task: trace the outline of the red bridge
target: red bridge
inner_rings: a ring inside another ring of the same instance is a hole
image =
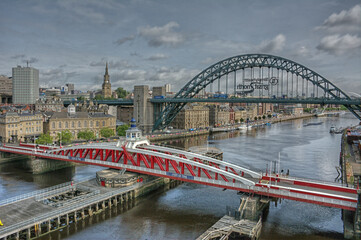
[[[355,211],[357,206],[357,189],[344,186],[340,184],[320,182],[314,180],[294,178],[289,176],[267,175],[234,164],[228,163],[226,159],[222,161],[213,158],[190,152],[161,146],[151,145],[145,140],[140,142],[96,143],[63,147],[51,147],[43,145],[37,147],[33,144],[5,145],[0,147],[0,151],[19,154],[34,156],[45,159],[51,159],[63,161],[67,161],[119,169],[178,180],[228,189],[271,197],[287,199]]]

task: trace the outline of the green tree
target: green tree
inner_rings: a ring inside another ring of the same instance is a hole
[[[254,119],[256,122],[258,118],[257,117],[256,115],[254,118]]]
[[[267,117],[264,115],[263,114],[262,119],[265,119]]]
[[[107,138],[113,136],[114,136],[114,132],[113,129],[107,128],[109,127],[105,127],[101,129],[100,132],[101,136]]]
[[[83,139],[88,141],[94,139],[95,139],[95,135],[93,131],[89,129],[87,129],[83,131],[80,131],[77,135],[78,138]]]
[[[267,117],[270,118],[273,116],[270,114],[268,114]]]
[[[37,144],[52,144],[53,142],[53,140],[49,133],[45,133],[47,134],[41,134],[35,142]]]
[[[85,97],[84,96],[81,96],[77,97],[77,100],[80,101],[84,101],[85,99]]]
[[[118,126],[116,130],[117,131],[117,135],[120,136],[126,136],[126,131],[130,126],[126,124],[120,126]]]
[[[243,123],[244,121],[243,117],[242,119],[241,117],[240,122]]]
[[[96,100],[104,100],[104,98],[101,94],[97,94],[94,98]]]
[[[62,144],[67,144],[71,142],[73,138],[73,137],[72,133],[68,130],[63,130],[65,131],[59,132],[57,137],[59,142],[64,143]]]
[[[122,87],[118,87],[116,90],[118,97],[119,98],[124,98],[130,93],[128,92],[124,89]]]

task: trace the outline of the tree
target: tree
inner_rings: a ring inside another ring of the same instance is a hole
[[[264,115],[263,114],[262,119],[265,119],[267,117]]]
[[[126,124],[120,126],[118,126],[116,130],[117,131],[117,135],[120,136],[126,136],[126,131],[130,126]]]
[[[243,123],[244,121],[243,117],[242,119],[241,117],[240,122]]]
[[[95,139],[95,135],[93,131],[89,129],[87,129],[83,131],[80,131],[77,135],[78,138],[83,139],[87,141],[94,139]]]
[[[118,97],[119,98],[124,98],[130,93],[128,92],[124,89],[122,87],[118,87],[116,90]]]
[[[101,136],[107,138],[113,136],[114,136],[114,132],[113,129],[107,128],[109,127],[105,127],[101,129],[100,132]]]
[[[84,96],[81,96],[77,97],[77,100],[80,101],[84,101],[85,99],[85,97]]]
[[[257,117],[256,115],[254,118],[254,119],[256,122],[258,118]]]
[[[62,144],[67,144],[71,142],[73,138],[73,137],[72,133],[69,130],[65,130],[63,131],[59,133],[58,132],[58,137],[57,137],[59,142],[64,143]]]
[[[273,116],[270,114],[268,114],[267,117],[270,118]]]
[[[52,144],[53,142],[53,140],[49,133],[45,133],[47,134],[41,134],[38,139],[36,139],[35,143],[38,144]]]
[[[102,95],[98,94],[93,98],[96,100],[104,100],[104,97]]]

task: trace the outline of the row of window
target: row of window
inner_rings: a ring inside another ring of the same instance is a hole
[[[58,127],[59,128],[63,128],[63,127],[67,129],[68,128],[71,126],[71,128],[75,128],[76,124],[78,128],[81,128],[82,126],[86,128],[89,127],[94,127],[94,122],[92,121],[89,122],[85,120],[82,125],[81,121],[77,121],[77,124],[76,121],[66,122],[65,123],[59,122],[57,123]],[[96,127],[99,127],[100,125],[100,121],[96,121],[95,124]],[[52,127],[53,129],[56,128],[56,122],[52,122]],[[103,128],[105,126],[105,122],[104,119],[101,123]]]
[[[25,125],[27,126],[38,125],[42,122],[39,121],[35,121],[37,122],[26,122],[26,124]],[[8,127],[11,128],[17,127],[18,124],[9,124]],[[21,126],[21,122],[19,125]]]
[[[34,127],[30,127],[25,129],[25,133],[31,133],[40,132],[42,131],[41,127],[35,127],[35,130]],[[14,135],[14,132],[16,136],[18,134],[18,130],[9,130],[8,133],[9,137],[10,135]],[[19,132],[20,132],[21,135],[22,132],[22,127]]]

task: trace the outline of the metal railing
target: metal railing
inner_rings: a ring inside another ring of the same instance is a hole
[[[50,191],[53,191],[66,188],[66,187],[71,185],[71,182],[67,182],[62,184],[57,185],[47,188],[24,194],[10,198],[0,201],[0,206],[4,206],[5,205],[23,200],[34,197],[40,196],[45,194]]]
[[[99,195],[97,195],[94,197],[73,205],[60,208],[56,210],[52,211],[46,213],[31,219],[9,226],[10,227],[1,228],[0,233],[0,238],[4,237],[22,230],[35,225],[35,224],[39,224],[44,222],[55,218],[59,216],[63,216],[72,212],[77,211],[85,207],[108,199],[114,196],[122,194],[130,191],[141,185],[140,183],[127,187],[110,192]]]

